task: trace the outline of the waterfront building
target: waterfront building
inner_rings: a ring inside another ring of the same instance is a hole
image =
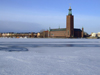
[[[74,28],[74,16],[72,14],[72,10],[70,6],[68,10],[69,10],[67,17],[66,15],[66,28],[50,29],[49,30],[49,37],[53,38],[51,37],[56,38],[58,37],[59,38],[75,38],[73,37],[77,38],[81,38],[82,37],[83,39],[84,35],[84,28],[80,29],[76,28]]]

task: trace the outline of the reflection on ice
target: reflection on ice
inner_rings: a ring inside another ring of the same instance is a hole
[[[6,47],[0,47],[0,51],[10,51],[8,52],[17,51],[28,51],[28,49],[23,47],[13,46],[10,46]]]

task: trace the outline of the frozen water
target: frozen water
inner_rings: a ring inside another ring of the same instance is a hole
[[[22,39],[0,38],[0,75],[100,75],[100,40],[98,39],[24,39],[20,38]]]

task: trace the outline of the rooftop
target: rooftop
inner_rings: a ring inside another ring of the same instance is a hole
[[[66,28],[59,28],[57,29],[50,29],[50,31],[66,31]],[[81,31],[81,29],[74,28],[74,31]]]

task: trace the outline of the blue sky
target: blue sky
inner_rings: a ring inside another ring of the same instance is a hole
[[[59,28],[60,25],[60,28],[65,28],[66,26],[66,16],[68,13],[69,6],[71,6],[72,10],[72,14],[74,15],[74,28],[80,28],[84,27],[84,31],[90,34],[92,32],[96,32],[94,33],[100,32],[100,0],[0,0],[0,32],[38,32],[42,30],[46,30],[50,28]]]

